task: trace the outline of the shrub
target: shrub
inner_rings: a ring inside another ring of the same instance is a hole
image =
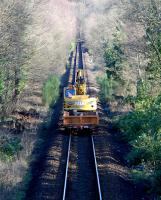
[[[52,107],[52,106],[56,101],[59,95],[60,80],[59,79],[57,76],[54,75],[50,77],[49,78],[45,84],[44,83],[43,90],[43,101],[48,107]]]
[[[97,80],[98,84],[99,84],[101,89],[100,94],[100,99],[105,102],[109,101],[113,99],[113,93],[115,93],[115,90],[118,86],[118,82],[111,78],[109,78],[105,75],[106,76],[99,78],[98,76]]]
[[[136,169],[132,171],[133,177],[135,181],[142,180],[149,183],[148,188],[151,192],[160,194],[161,188],[161,168],[160,170],[161,162],[161,105],[160,107],[161,99],[161,94],[156,97],[148,96],[146,91],[144,86],[143,89],[143,93],[140,87],[138,95],[135,99],[135,110],[120,118],[118,122],[118,125],[122,131],[124,136],[129,142],[131,146],[131,151],[126,158],[131,162],[132,165],[136,166]]]
[[[16,138],[7,139],[9,138],[4,139],[4,141],[0,146],[0,159],[3,161],[9,161],[13,160],[16,156],[22,149],[21,140],[19,138],[15,137]]]
[[[76,44],[75,42],[71,42],[69,48],[70,53],[71,52],[75,50]]]
[[[105,41],[103,46],[104,54],[103,56],[106,64],[107,70],[107,74],[108,76],[112,76],[119,79],[120,77],[120,73],[122,70],[124,65],[121,64],[125,61],[124,54],[124,53],[122,49],[122,43],[125,37],[121,27],[116,27],[116,30],[114,34],[113,33],[113,37],[112,41]]]

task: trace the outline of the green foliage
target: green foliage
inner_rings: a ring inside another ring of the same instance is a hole
[[[69,51],[71,52],[75,50],[76,44],[75,42],[71,42],[70,44]]]
[[[104,45],[105,49],[104,57],[107,68],[108,67],[116,66],[117,62],[120,62],[121,60],[120,56],[116,50],[115,52],[115,48],[119,48],[120,49],[118,46],[117,44],[117,46],[114,44],[106,43],[105,47]]]
[[[146,26],[145,32],[146,34],[147,46],[149,59],[149,63],[146,69],[147,75],[148,76],[150,80],[156,81],[157,80],[160,85],[161,81],[160,83],[161,73],[161,42],[160,19],[160,14],[159,5],[157,5],[155,1],[151,1],[147,7],[148,13],[149,16],[147,17],[145,22]]]
[[[19,93],[21,93],[25,87],[26,83],[26,79],[21,79],[19,82],[18,89]]]
[[[118,117],[118,125],[122,132],[125,140],[128,141],[131,146],[131,150],[127,157],[133,168],[132,174],[135,181],[144,183],[147,189],[156,197],[155,199],[161,199],[161,127],[161,50],[160,7],[158,1],[148,1],[144,0],[139,2],[135,1],[130,1],[130,6],[134,7],[133,12],[131,12],[135,22],[141,22],[145,28],[145,38],[147,45],[145,48],[146,57],[148,62],[147,66],[143,69],[145,73],[144,74],[139,74],[139,77],[143,75],[142,80],[138,80],[137,87],[137,96],[130,96],[125,99],[125,103],[131,104],[133,110],[127,114],[121,117]],[[101,95],[108,96],[112,87],[109,87],[109,81],[107,84],[106,81],[112,78],[119,83],[119,82],[123,80],[123,76],[122,72],[126,72],[124,65],[127,61],[124,55],[122,44],[124,37],[120,28],[116,27],[116,33],[113,34],[113,41],[105,41],[104,46],[104,58],[106,65],[107,78],[101,82],[102,91]],[[140,50],[136,49],[138,53]]]
[[[137,97],[129,99],[135,104],[135,110],[120,118],[118,122],[119,128],[121,129],[126,140],[128,140],[132,148],[131,152],[128,154],[127,159],[134,165],[138,166],[142,166],[142,170],[136,170],[133,174],[134,179],[139,180],[143,179],[149,182],[149,191],[157,193],[161,188],[161,168],[160,170],[161,162],[161,95],[155,96],[154,97],[149,95],[149,87],[145,82],[141,82],[138,86],[138,93]]]
[[[104,41],[103,49],[104,51],[104,58],[106,65],[106,77],[105,77],[98,79],[101,89],[101,98],[106,101],[111,100],[115,99],[114,98],[113,94],[115,94],[120,91],[122,91],[122,87],[124,87],[125,81],[124,82],[123,71],[124,69],[127,65],[126,59],[124,57],[124,53],[122,49],[122,43],[125,37],[125,36],[121,28],[122,27],[116,27],[115,33],[113,35],[113,39],[108,41]]]
[[[27,37],[26,30],[29,17],[26,10],[28,7],[27,3],[15,1],[6,1],[8,2],[1,1],[1,14],[0,24],[1,28],[0,49],[1,50],[0,57],[0,104],[1,102],[0,109],[0,118],[8,117],[11,113],[15,107],[19,94],[24,88],[25,83],[24,82],[23,71],[28,62],[30,52],[26,37]]]
[[[100,92],[100,99],[105,102],[109,101],[113,99],[113,95],[115,92],[115,90],[118,86],[118,82],[113,79],[114,78],[109,78],[105,75],[104,77],[99,77],[98,76],[97,81],[100,86],[101,91]]]
[[[15,138],[7,139],[8,138],[4,139],[4,141],[0,146],[0,160],[7,161],[12,161],[15,157],[22,149],[22,147],[21,142],[19,138]]]
[[[137,97],[130,97],[126,98],[126,102],[134,104],[134,111],[130,112],[126,115],[121,117],[118,121],[118,125],[122,132],[124,137],[129,143],[131,146],[131,151],[128,155],[127,158],[135,168],[132,172],[133,177],[136,182],[140,182],[147,183],[146,187],[150,192],[156,196],[161,198],[161,168],[160,170],[161,162],[161,92],[161,52],[161,42],[160,21],[160,17],[158,8],[156,5],[155,1],[149,1],[146,5],[144,1],[143,3],[145,9],[147,9],[148,16],[145,14],[136,12],[138,16],[142,17],[142,19],[140,18],[146,28],[145,29],[147,45],[148,59],[148,63],[145,69],[145,80],[139,80],[137,86]]]
[[[113,40],[111,41],[105,41],[104,44],[104,58],[106,65],[107,69],[107,73],[108,77],[112,77],[111,76],[115,78],[119,78],[120,76],[120,72],[122,69],[122,63],[124,59],[124,53],[122,49],[122,42],[124,38],[124,35],[121,29],[122,28],[116,27],[116,30],[114,34],[113,35]]]
[[[59,95],[60,80],[59,79],[57,76],[54,75],[50,77],[49,78],[45,84],[44,83],[43,92],[43,101],[47,106],[52,107],[52,106],[56,101]]]

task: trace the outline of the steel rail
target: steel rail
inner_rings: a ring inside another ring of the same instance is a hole
[[[63,200],[65,200],[66,194],[67,181],[68,175],[69,161],[70,154],[71,142],[71,133],[69,139],[68,152],[67,156],[66,169],[65,176],[64,185],[63,196]]]
[[[102,200],[102,195],[101,191],[100,182],[98,170],[98,166],[96,158],[95,148],[93,136],[91,134],[92,144],[94,157],[95,167],[97,179],[98,190],[99,194],[99,199]]]

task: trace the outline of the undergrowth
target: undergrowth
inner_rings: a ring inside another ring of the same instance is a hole
[[[3,137],[2,139],[1,137],[0,152],[0,160],[5,162],[10,161],[11,161],[18,156],[19,153],[22,149],[23,148],[21,144],[21,140],[17,137],[11,138]]]
[[[161,198],[161,167],[160,169],[161,163],[161,94],[157,96],[150,96],[145,89],[145,83],[142,82],[139,87],[138,95],[134,98],[128,101],[135,103],[135,108],[133,112],[131,112],[126,115],[119,118],[118,122],[118,126],[122,132],[124,139],[130,143],[131,147],[131,152],[127,156],[127,158],[133,167],[132,173],[133,177],[136,182],[141,181],[144,183],[146,189],[151,193],[157,196],[159,195]]]
[[[128,162],[131,167],[132,176],[134,181],[141,183],[143,187],[150,195],[151,199],[161,199],[161,103],[160,82],[160,66],[156,60],[156,56],[153,55],[151,58],[151,62],[148,64],[145,78],[138,78],[136,86],[136,94],[131,96],[127,94],[123,96],[123,104],[131,105],[131,111],[121,116],[117,116],[115,120],[118,129],[122,131],[123,139],[127,141],[131,147],[130,151],[126,158]],[[100,98],[107,103],[109,103],[111,99],[114,100],[118,100],[113,98],[117,97],[117,89],[121,84],[123,89],[127,89],[123,79],[122,72],[124,69],[122,64],[126,62],[121,46],[121,42],[118,36],[119,30],[117,30],[117,34],[114,35],[114,38],[110,44],[109,40],[104,46],[104,58],[106,65],[106,73],[105,77],[98,78],[98,82],[101,88]]]
[[[97,81],[100,86],[100,88],[101,88],[99,97],[102,102],[106,102],[107,103],[109,101],[113,100],[113,93],[115,93],[116,88],[117,90],[118,84],[113,78],[108,78],[106,74],[105,76],[99,77],[97,77]]]
[[[54,75],[52,76],[50,76],[46,82],[43,87],[43,101],[47,106],[51,108],[52,106],[53,105],[54,105],[59,95],[60,81],[58,77]]]

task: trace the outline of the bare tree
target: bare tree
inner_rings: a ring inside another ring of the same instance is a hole
[[[1,14],[0,23],[0,47],[1,51],[0,56],[1,61],[0,65],[1,71],[3,75],[4,89],[3,87],[1,111],[3,115],[7,115],[13,108],[16,102],[16,99],[19,94],[20,90],[20,86],[22,78],[22,74],[23,66],[25,62],[25,54],[26,56],[25,49],[26,49],[24,39],[25,32],[25,28],[27,23],[28,17],[28,15],[26,11],[26,4],[23,2],[19,0],[11,1],[11,0],[6,2],[2,0],[0,7],[1,7],[0,16]]]

